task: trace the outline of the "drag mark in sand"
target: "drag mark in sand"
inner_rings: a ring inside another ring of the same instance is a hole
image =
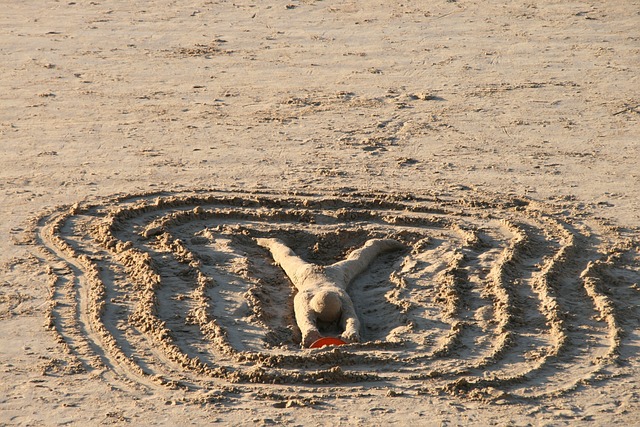
[[[388,391],[453,395],[481,399],[535,399],[558,395],[613,378],[626,341],[621,297],[638,284],[638,243],[632,236],[598,221],[565,216],[566,210],[533,201],[457,190],[430,196],[375,194],[291,194],[205,191],[128,195],[48,211],[40,216],[28,234],[50,277],[50,306],[45,325],[55,333],[72,369],[94,371],[107,381],[143,390],[180,389],[195,400],[229,399],[244,393],[269,395],[267,388],[279,383],[290,393],[319,400],[329,384],[337,394],[359,387],[372,393]],[[347,290],[362,324],[360,343],[321,349],[300,349],[301,337],[293,315],[294,287],[266,250],[255,242],[262,238],[279,238],[308,262],[330,266],[370,239],[395,239],[405,246],[404,250],[382,254]]]

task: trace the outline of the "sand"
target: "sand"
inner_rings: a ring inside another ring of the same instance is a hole
[[[537,3],[452,1],[407,3],[307,1],[282,2],[4,2],[0,22],[0,134],[3,151],[0,161],[0,425],[199,425],[216,422],[233,425],[627,425],[637,424],[640,374],[640,182],[639,3],[616,1],[605,5],[547,1]],[[362,343],[303,350],[293,316],[294,288],[266,250],[255,243],[262,237],[279,238],[307,261],[328,266],[372,238],[397,238],[405,249],[383,254],[348,290],[362,322]]]

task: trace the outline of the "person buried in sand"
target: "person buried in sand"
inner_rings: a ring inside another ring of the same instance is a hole
[[[347,287],[356,276],[364,271],[379,254],[405,247],[399,242],[392,239],[370,239],[360,248],[354,251],[345,259],[328,266],[321,266],[305,262],[280,240],[271,238],[256,238],[259,245],[269,249],[275,262],[280,265],[298,291],[294,299],[294,311],[297,324],[302,334],[302,347],[308,347],[322,337],[318,328],[318,321],[326,323],[338,322],[342,332],[341,338],[348,342],[357,342],[361,339],[359,333],[360,323],[354,309],[353,303],[346,291]]]

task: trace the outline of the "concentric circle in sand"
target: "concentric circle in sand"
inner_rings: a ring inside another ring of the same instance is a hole
[[[619,303],[639,276],[629,265],[638,261],[637,243],[620,231],[592,219],[582,218],[565,206],[552,207],[524,199],[476,194],[459,188],[446,194],[425,196],[376,194],[285,194],[203,191],[119,197],[54,210],[40,216],[32,235],[43,250],[50,277],[51,306],[46,322],[68,354],[68,364],[100,374],[107,382],[152,391],[161,388],[183,389],[194,399],[232,398],[242,393],[266,393],[264,385],[281,384],[283,390],[311,400],[321,398],[329,384],[334,392],[355,395],[366,385],[369,392],[446,393],[480,399],[532,399],[560,394],[607,379],[619,359],[625,331]],[[372,237],[392,237],[406,244],[406,250],[383,255],[348,289],[363,324],[362,343],[302,351],[292,309],[293,287],[266,250],[255,243],[257,237],[278,237],[309,261],[325,265],[334,262]]]

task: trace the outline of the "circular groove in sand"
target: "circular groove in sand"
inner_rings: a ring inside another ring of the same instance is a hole
[[[51,305],[47,323],[75,363],[91,370],[105,370],[107,378],[147,388],[165,387],[201,390],[240,384],[259,388],[262,383],[307,384],[357,384],[380,381],[401,388],[437,393],[444,391],[475,397],[536,397],[567,392],[598,377],[618,358],[624,330],[613,298],[602,287],[634,245],[609,229],[567,218],[540,204],[503,197],[480,198],[464,192],[448,197],[397,197],[386,195],[320,195],[284,196],[265,193],[201,192],[178,194],[129,196],[53,211],[43,216],[33,231],[46,254],[50,267]],[[322,350],[300,350],[291,305],[293,291],[287,279],[254,241],[255,237],[280,237],[311,262],[330,264],[371,237],[393,237],[405,243],[406,250],[386,255],[353,283],[349,289],[364,326],[362,344]]]

